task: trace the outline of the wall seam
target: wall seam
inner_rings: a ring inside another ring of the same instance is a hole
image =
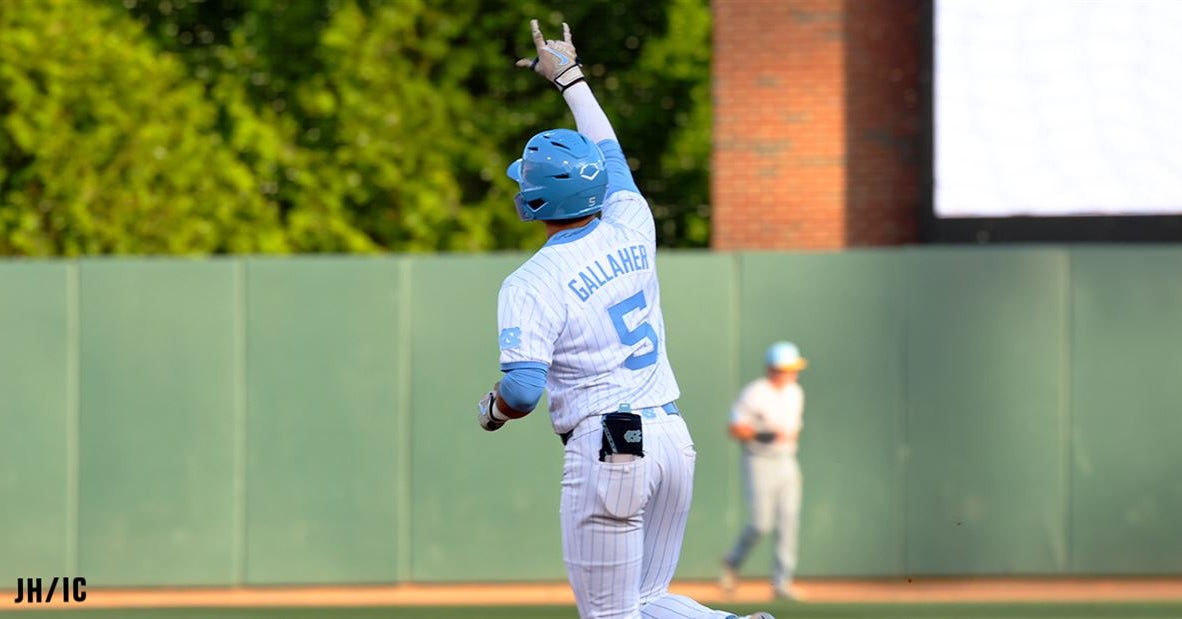
[[[1061,557],[1060,574],[1066,574],[1072,572],[1072,476],[1071,472],[1072,442],[1072,392],[1073,370],[1071,363],[1073,348],[1072,337],[1075,319],[1075,306],[1072,299],[1073,275],[1072,263],[1074,251],[1068,248],[1065,252],[1063,281],[1060,292],[1064,316],[1061,335],[1060,426],[1062,446],[1061,461],[1061,495],[1063,499],[1063,552]]]
[[[738,251],[731,253],[732,284],[731,305],[730,309],[732,317],[731,325],[730,370],[731,375],[730,394],[736,394],[743,384],[742,380],[740,358],[742,347],[742,307],[741,298],[743,290],[743,255]],[[732,457],[728,457],[732,473],[728,478],[732,489],[728,498],[731,507],[728,513],[729,521],[729,530],[735,530],[741,526],[739,506],[743,504],[743,496],[742,483],[738,466],[739,458],[735,457],[732,450]]]
[[[246,584],[247,554],[247,472],[246,468],[247,446],[247,408],[246,381],[248,349],[246,320],[247,312],[247,266],[242,259],[235,261],[233,273],[235,306],[234,313],[234,349],[235,366],[233,392],[234,460],[234,503],[235,507],[233,527],[234,535],[232,551],[233,557],[233,582],[241,586]]]
[[[413,533],[411,507],[413,493],[411,469],[413,461],[411,451],[413,447],[412,432],[412,342],[413,333],[412,312],[413,265],[410,258],[397,258],[398,276],[396,305],[398,318],[398,330],[395,345],[398,352],[398,376],[396,382],[397,434],[399,443],[395,495],[397,520],[396,541],[396,580],[410,583],[412,563],[411,541]]]
[[[66,450],[66,575],[78,577],[80,560],[79,535],[80,507],[80,435],[81,431],[80,396],[80,333],[79,262],[71,260],[66,269]]]
[[[908,492],[908,477],[907,473],[910,459],[909,412],[909,399],[908,367],[910,359],[909,335],[910,331],[911,314],[909,305],[912,279],[910,273],[911,249],[904,249],[899,260],[899,275],[902,279],[901,296],[898,302],[898,308],[901,314],[899,337],[900,362],[899,367],[899,377],[900,383],[898,409],[896,423],[898,458],[899,502],[897,507],[899,542],[899,574],[905,576],[909,571],[909,560],[907,518]]]

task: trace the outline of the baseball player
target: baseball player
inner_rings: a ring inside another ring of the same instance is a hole
[[[519,216],[526,221],[542,221],[549,239],[537,253],[504,280],[497,300],[501,379],[478,404],[478,421],[483,430],[494,431],[532,411],[548,388],[552,423],[565,448],[560,511],[564,559],[581,618],[632,618],[736,617],[667,591],[679,558],[690,503],[696,450],[676,402],[680,393],[667,357],[655,258],[655,224],[647,203],[637,189],[612,126],[586,82],[566,23],[563,40],[545,40],[535,19],[530,22],[537,58],[519,60],[516,65],[536,71],[559,88],[574,117],[579,132],[556,128],[536,134],[506,173],[521,186],[515,201]],[[772,619],[765,612],[751,616]]]
[[[734,590],[737,571],[758,539],[768,532],[775,531],[776,537],[773,559],[772,583],[776,597],[793,600],[792,577],[796,563],[801,493],[801,475],[796,455],[804,402],[803,390],[797,381],[798,373],[808,365],[795,344],[788,342],[776,342],[766,352],[766,376],[749,383],[740,394],[731,412],[730,432],[743,446],[743,465],[750,520],[724,562],[720,585],[727,592]]]

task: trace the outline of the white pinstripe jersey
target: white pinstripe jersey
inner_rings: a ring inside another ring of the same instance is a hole
[[[644,197],[630,190],[617,190],[606,197],[601,219],[594,219],[585,227],[556,233],[536,254],[503,281],[498,300],[498,318],[501,370],[546,365],[551,419],[557,434],[572,430],[583,418],[613,411],[623,402],[636,409],[660,405],[676,400],[680,392],[666,354],[665,333],[655,261],[655,224]]]
[[[804,392],[799,383],[791,382],[778,389],[767,377],[761,377],[748,384],[739,395],[731,411],[731,421],[749,425],[759,432],[768,431],[796,432],[802,428],[803,420]],[[746,441],[743,446],[749,454],[761,456],[787,455],[795,454],[797,450],[797,441],[764,444],[754,441]]]

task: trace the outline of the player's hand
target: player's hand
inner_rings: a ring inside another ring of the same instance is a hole
[[[532,69],[553,83],[562,92],[584,79],[580,61],[572,41],[570,29],[567,23],[563,23],[563,40],[545,40],[537,20],[530,21],[533,40],[537,51],[537,57],[519,59],[515,66]]]
[[[501,417],[496,410],[497,389],[494,385],[494,389],[481,398],[477,405],[478,417],[478,424],[485,430],[491,432],[499,429],[510,419]]]

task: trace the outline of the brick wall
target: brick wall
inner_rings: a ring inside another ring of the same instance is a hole
[[[908,243],[917,237],[916,213],[921,195],[920,34],[925,0],[714,0],[714,151],[712,159],[713,247],[720,249],[834,249],[852,246]]]

